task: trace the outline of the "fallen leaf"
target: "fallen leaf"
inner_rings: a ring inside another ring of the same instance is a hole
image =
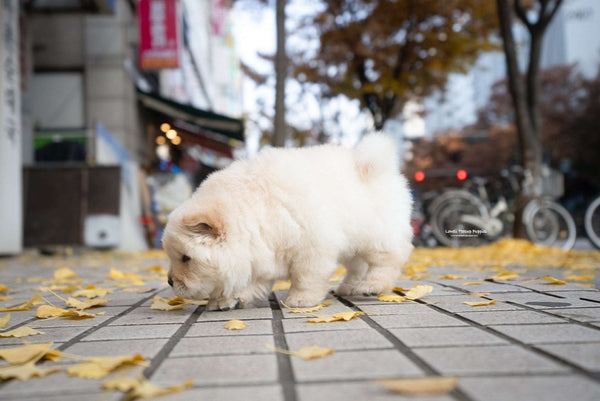
[[[54,272],[54,278],[57,280],[65,280],[74,279],[78,277],[78,275],[70,269],[66,268],[61,268],[55,271]]]
[[[139,288],[127,288],[123,289],[123,292],[133,292],[142,294],[151,292],[155,290],[154,288],[145,289]]]
[[[102,384],[102,388],[106,390],[116,390],[124,392],[127,392],[139,386],[139,380],[133,377],[129,377],[123,376],[125,377],[118,377],[107,381]]]
[[[66,317],[74,319],[92,318],[99,315],[103,315],[105,312],[93,313],[85,312],[77,310],[69,310],[56,307],[48,305],[43,305],[37,308],[36,317],[41,319],[46,318]]]
[[[291,314],[292,313],[298,313],[303,314],[312,313],[320,310],[330,305],[332,301],[333,300],[327,300],[322,302],[314,307],[308,308],[292,308],[288,306],[282,301],[281,300],[282,305],[289,309]]]
[[[97,298],[93,299],[89,299],[85,301],[80,301],[76,299],[69,297],[67,300],[67,305],[81,311],[87,309],[103,305],[110,301],[109,299]]]
[[[492,300],[488,301],[478,302],[467,301],[463,301],[463,303],[474,307],[487,306],[491,305],[496,304],[497,300]]]
[[[153,299],[151,306],[151,309],[155,310],[168,311],[182,310],[186,304],[183,302],[172,304],[169,303],[174,301],[167,299],[161,297],[157,295]]]
[[[289,290],[291,286],[291,281],[285,281],[277,280],[274,284],[271,290],[274,291],[285,290]]]
[[[9,313],[4,316],[5,317],[0,317],[0,329],[2,329],[6,328],[11,318],[11,314]]]
[[[190,304],[200,306],[204,306],[208,304],[208,300],[207,299],[199,300],[187,299],[183,299],[183,302],[186,304]]]
[[[289,355],[298,356],[305,360],[318,359],[333,354],[334,350],[330,348],[326,348],[314,345],[305,347],[303,347],[297,351],[290,351],[275,347],[274,347],[269,344],[265,344],[266,347],[275,351],[281,353]]]
[[[67,373],[72,376],[83,377],[81,378],[97,379],[102,378],[109,374],[112,371],[124,365],[143,365],[144,357],[138,353],[133,355],[129,355],[112,357],[99,357],[91,358],[87,361],[67,368]]]
[[[419,299],[427,295],[433,291],[433,287],[429,285],[415,285],[415,286],[405,293],[406,298],[410,300],[414,300]]]
[[[338,321],[348,321],[360,315],[364,315],[364,312],[351,311],[342,312],[338,313],[328,316],[319,316],[314,319],[306,321],[309,323],[328,323]]]
[[[75,297],[84,297],[88,298],[103,297],[108,293],[112,292],[112,289],[108,289],[92,285],[88,285],[84,289],[76,291],[72,294],[74,298]]]
[[[498,272],[498,274],[488,279],[495,281],[505,281],[515,279],[519,277],[520,276],[516,273],[511,271],[500,271],[502,272]]]
[[[11,289],[7,286],[3,284],[0,284],[0,293],[7,292]]]
[[[0,296],[0,301],[5,301],[13,299],[13,296]]]
[[[167,272],[162,266],[156,265],[157,266],[150,267],[146,269],[146,272],[152,273],[156,272],[158,273],[167,274]]]
[[[574,283],[574,285],[575,285],[588,288],[595,288],[595,285],[590,283]]]
[[[23,381],[29,379],[33,377],[43,377],[55,372],[59,371],[62,367],[42,368],[35,365],[34,361],[19,365],[11,365],[3,367],[0,367],[0,379],[6,380],[11,379],[15,379]]]
[[[392,292],[398,293],[403,292],[405,292],[409,290],[409,288],[398,287],[394,287],[392,290]]]
[[[0,338],[8,338],[10,337],[17,338],[29,336],[40,335],[44,334],[46,333],[31,328],[28,326],[21,326],[21,327],[8,331],[4,332],[0,332]]]
[[[43,297],[38,294],[34,294],[31,299],[19,305],[9,308],[0,308],[0,312],[26,311],[33,305],[40,303],[43,303]]]
[[[54,343],[50,342],[49,343],[29,344],[22,346],[12,348],[0,349],[0,357],[10,364],[12,365],[19,364],[23,364],[32,361],[36,362],[43,357],[44,357]]]
[[[111,268],[108,274],[109,278],[116,280],[125,281],[121,285],[127,286],[131,286],[144,285],[145,282],[142,276],[136,273],[124,272],[118,270],[113,268]]]
[[[479,297],[483,297],[491,295],[491,293],[487,292],[488,293],[481,292],[483,293],[477,293],[471,292],[469,293],[464,293],[467,295],[475,296]]]
[[[467,282],[460,284],[465,286],[469,285],[480,285],[483,283],[481,282]]]
[[[426,378],[403,379],[377,380],[377,382],[396,393],[404,395],[435,395],[446,394],[455,389],[458,383],[458,377],[424,377]]]
[[[406,301],[406,297],[398,295],[380,295],[377,299],[383,302],[388,302],[401,303]]]
[[[453,280],[458,279],[464,279],[468,277],[460,275],[447,274],[439,277],[441,279],[449,279]]]
[[[119,377],[103,383],[102,387],[107,390],[119,390],[124,392],[128,392],[127,397],[130,400],[139,398],[144,399],[157,397],[168,394],[176,393],[193,386],[193,380],[189,380],[181,384],[165,387],[161,387],[156,385],[144,378],[137,379],[126,377]]]
[[[234,319],[227,322],[226,323],[224,327],[228,330],[242,330],[246,328],[246,326],[243,321],[237,320]]]
[[[562,280],[560,280],[550,276],[546,276],[544,277],[539,278],[536,280],[541,280],[548,281],[549,283],[549,285],[563,285],[567,284],[567,282]]]
[[[570,275],[565,277],[564,276],[564,280],[575,281],[591,281],[594,277],[594,275]]]

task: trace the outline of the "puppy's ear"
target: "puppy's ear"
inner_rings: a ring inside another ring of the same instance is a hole
[[[218,239],[224,236],[224,227],[219,215],[215,213],[199,212],[193,212],[184,216],[182,220],[183,225],[191,232],[198,235]]]

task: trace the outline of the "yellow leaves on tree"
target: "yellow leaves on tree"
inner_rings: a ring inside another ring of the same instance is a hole
[[[378,380],[378,383],[386,387],[395,393],[403,395],[415,396],[424,395],[437,395],[446,394],[455,389],[458,384],[458,378],[454,377],[426,377],[425,378],[403,379]]]
[[[227,321],[224,327],[228,330],[242,330],[246,328],[246,326],[244,322],[240,320],[234,320]]]

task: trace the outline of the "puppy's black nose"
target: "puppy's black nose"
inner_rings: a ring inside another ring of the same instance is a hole
[[[171,286],[173,286],[173,281],[171,277],[169,275],[168,280],[168,284]]]

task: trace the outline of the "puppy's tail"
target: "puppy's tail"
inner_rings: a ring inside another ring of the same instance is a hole
[[[399,173],[399,163],[397,146],[394,140],[390,137],[380,133],[374,133],[366,136],[360,141],[354,150],[354,156],[356,168],[360,178],[364,181],[368,181],[379,176]]]

